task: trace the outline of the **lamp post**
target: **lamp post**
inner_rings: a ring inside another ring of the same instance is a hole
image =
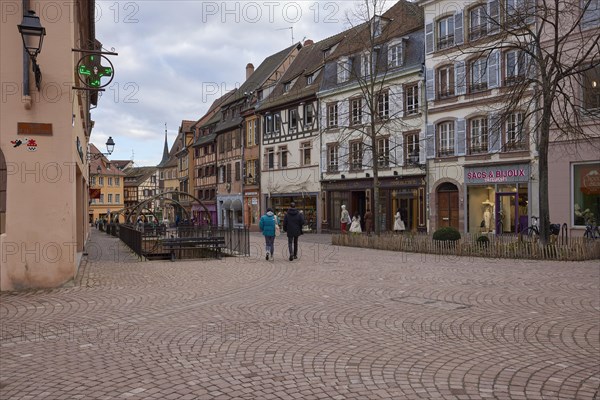
[[[23,15],[22,23],[18,25],[18,29],[21,35],[25,51],[27,52],[32,63],[32,69],[34,73],[36,86],[39,92],[40,90],[42,75],[41,70],[37,62],[37,56],[41,51],[43,43],[43,39],[46,34],[45,28],[41,25],[39,17],[30,9],[27,14]]]

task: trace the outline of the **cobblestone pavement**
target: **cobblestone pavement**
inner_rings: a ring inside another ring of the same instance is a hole
[[[74,283],[60,289],[0,294],[0,399],[489,399],[598,399],[600,380],[600,266],[598,262],[571,263],[450,258],[330,246],[326,235],[304,235],[299,260],[288,261],[283,238],[277,238],[275,261],[264,260],[262,236],[252,234],[253,256],[245,258],[173,262],[138,262],[117,240],[94,231],[87,261]]]

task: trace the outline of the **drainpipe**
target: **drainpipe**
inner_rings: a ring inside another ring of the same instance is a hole
[[[22,93],[24,100],[26,110],[31,108],[30,87],[29,71],[30,61],[29,55],[25,48],[23,48],[22,65],[23,63],[23,89]],[[22,0],[22,14],[25,15],[26,11],[30,9],[29,0]]]
[[[426,65],[424,60],[422,67],[423,82],[423,86],[425,93],[423,104],[425,105],[424,115],[425,135],[425,177],[426,189],[425,194],[426,220],[426,230],[428,234],[431,228],[430,219],[430,203],[429,180],[429,160],[427,156],[427,136],[428,114],[427,85],[426,87],[427,75],[427,70]]]

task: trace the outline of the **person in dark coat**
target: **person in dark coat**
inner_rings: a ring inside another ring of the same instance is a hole
[[[291,261],[297,258],[298,250],[298,237],[303,234],[302,228],[305,223],[304,219],[303,214],[298,211],[295,207],[295,203],[292,202],[284,218],[283,225],[283,229],[287,234],[288,240],[289,254],[290,252],[289,260]]]

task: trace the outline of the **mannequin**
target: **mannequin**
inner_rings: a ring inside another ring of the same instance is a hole
[[[491,223],[492,219],[492,213],[491,206],[489,205],[487,205],[483,214],[484,225],[485,229],[486,232],[490,232]]]
[[[341,208],[342,208],[340,220],[341,224],[341,229],[342,233],[346,233],[347,228],[351,221],[350,217],[345,205],[342,205]]]

